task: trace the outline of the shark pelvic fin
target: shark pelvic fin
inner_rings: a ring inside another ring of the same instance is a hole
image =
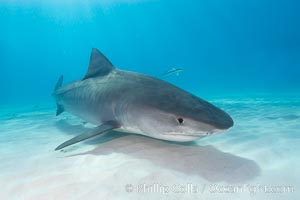
[[[57,147],[56,148],[55,150],[59,150],[66,147],[88,139],[109,131],[120,127],[119,123],[115,121],[109,121],[105,123],[90,131],[86,133],[84,133],[73,138],[63,143]]]
[[[98,49],[94,48],[93,47],[90,58],[90,62],[88,70],[83,80],[99,76],[103,76],[109,74],[112,70],[116,69],[115,68],[112,64]]]

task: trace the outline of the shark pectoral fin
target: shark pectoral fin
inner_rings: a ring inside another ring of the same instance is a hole
[[[109,131],[120,127],[119,123],[115,121],[109,121],[105,123],[90,131],[86,133],[84,133],[73,138],[63,143],[57,147],[56,148],[55,150],[59,150],[66,147],[77,143],[82,141],[96,136]]]

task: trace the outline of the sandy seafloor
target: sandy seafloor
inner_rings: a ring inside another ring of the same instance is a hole
[[[113,132],[109,133],[102,137],[82,143],[58,152],[53,150],[56,146],[76,135],[92,127],[92,126],[66,113],[56,118],[54,103],[22,106],[1,106],[0,124],[0,199],[8,200],[13,199],[39,200],[56,199],[156,199],[300,199],[300,155],[300,95],[295,94],[283,95],[260,95],[231,96],[208,99],[213,103],[226,110],[234,119],[235,123],[234,127],[225,133],[209,137],[190,143],[172,143],[140,136]]]

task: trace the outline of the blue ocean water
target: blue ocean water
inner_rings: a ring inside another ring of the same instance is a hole
[[[299,172],[300,86],[300,2],[293,0],[288,1],[252,0],[187,0],[183,1],[161,0],[101,0],[75,1],[0,0],[0,153],[0,199],[95,199],[101,196],[105,199],[140,199],[144,197],[151,199],[228,199],[299,199]],[[135,135],[115,133],[96,140],[81,144],[64,152],[52,151],[58,144],[93,127],[68,113],[55,117],[56,105],[51,95],[58,77],[63,73],[66,83],[81,79],[86,73],[92,47],[99,48],[117,68],[147,74],[170,82],[209,101],[228,112],[234,120],[235,126],[224,133],[188,144],[170,143]],[[179,75],[161,75],[174,67],[184,69]],[[189,183],[200,189],[193,193],[187,189]],[[175,186],[183,186],[186,190],[182,191],[174,190]],[[155,184],[170,190],[155,190]],[[237,189],[233,192],[228,192],[229,187]],[[140,190],[146,186],[152,190]]]
[[[1,22],[0,41],[0,52],[1,80],[0,89],[2,93],[1,103],[48,100],[59,75],[64,74],[67,82],[79,79],[84,76],[87,69],[91,48],[95,47],[101,50],[111,61],[114,65],[120,68],[144,73],[161,78],[161,74],[173,67],[185,68],[180,77],[170,76],[166,80],[192,92],[199,92],[203,95],[223,93],[258,92],[290,92],[299,91],[300,81],[299,53],[300,49],[300,15],[298,11],[299,5],[298,1],[239,1],[231,0],[197,1],[193,0],[181,1],[138,0],[88,1],[59,1],[53,0],[40,2],[33,0],[19,2],[2,0],[0,4]]]

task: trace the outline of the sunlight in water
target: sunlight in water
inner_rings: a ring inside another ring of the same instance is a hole
[[[63,0],[65,1],[57,0],[42,1],[36,0],[26,0],[22,1],[16,0],[0,0],[0,3],[3,4],[26,5],[34,4],[57,5],[82,5],[87,4],[92,5],[90,4],[97,5],[104,5],[123,4],[138,3],[142,3],[152,1],[156,1],[154,0],[88,0],[84,1],[76,0]]]
[[[51,0],[47,1],[31,0],[17,1],[19,0],[0,0],[0,6],[2,5],[9,6],[9,9],[14,12],[22,10],[26,12],[29,10],[34,10],[34,12],[39,12],[46,17],[48,17],[55,21],[55,22],[60,24],[71,23],[75,21],[89,20],[93,18],[94,14],[99,12],[108,13],[116,6],[149,2],[157,1],[155,0],[88,0],[84,1],[76,0]]]

